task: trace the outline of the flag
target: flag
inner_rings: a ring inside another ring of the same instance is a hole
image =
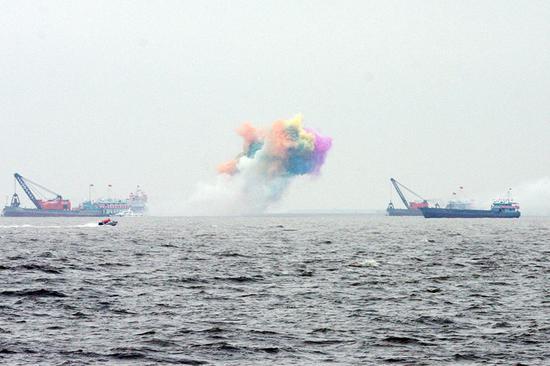
[[[88,185],[91,187],[92,187],[95,185],[93,184]]]

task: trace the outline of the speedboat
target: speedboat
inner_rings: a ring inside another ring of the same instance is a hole
[[[116,226],[118,222],[110,219],[111,218],[107,218],[107,219],[102,220],[97,224],[100,226],[108,225],[111,226]]]

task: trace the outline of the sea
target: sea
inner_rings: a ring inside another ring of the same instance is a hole
[[[517,219],[433,219],[360,215],[275,215],[247,217],[122,217],[116,227],[98,226],[96,220],[88,218],[0,218],[0,365],[414,365],[550,365],[550,218],[524,217]]]

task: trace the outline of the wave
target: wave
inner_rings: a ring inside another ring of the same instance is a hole
[[[7,290],[0,292],[0,296],[15,297],[68,297],[65,294],[54,290],[40,289],[35,290]]]
[[[62,273],[62,269],[58,268],[48,265],[29,263],[11,267],[5,266],[0,266],[0,270],[6,270],[23,271],[27,270],[28,271],[41,271],[45,273],[58,274]]]
[[[378,267],[380,263],[373,259],[366,259],[362,261],[355,261],[349,264],[349,266],[354,267]]]

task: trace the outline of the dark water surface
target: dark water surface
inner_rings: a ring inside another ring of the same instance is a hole
[[[0,219],[0,364],[13,365],[154,365],[183,364],[243,365],[391,364],[536,365],[550,364],[550,219],[524,218],[517,220],[426,220],[422,218],[395,218],[360,216],[301,216],[291,217],[219,218],[122,218],[118,227],[96,227],[91,219]]]

